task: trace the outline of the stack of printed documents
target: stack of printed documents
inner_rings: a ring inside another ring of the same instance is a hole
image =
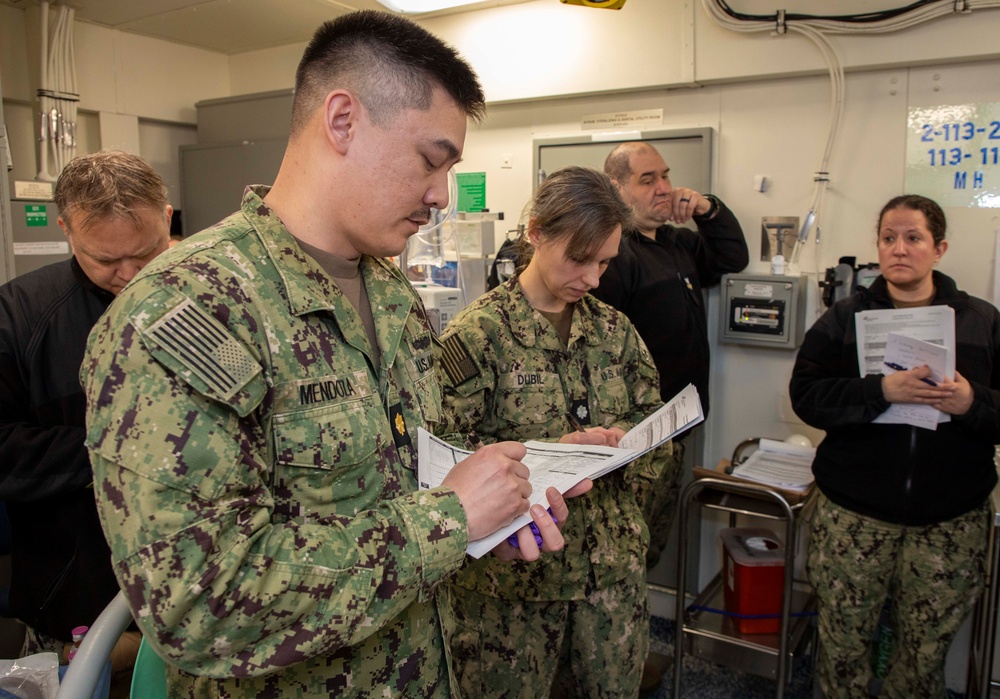
[[[704,420],[701,404],[695,387],[690,384],[675,397],[628,432],[619,442],[619,448],[534,441],[525,442],[527,453],[522,462],[531,472],[529,480],[532,486],[531,503],[549,507],[545,492],[552,485],[562,494],[584,479],[596,479],[632,461],[662,444],[674,436]],[[439,486],[456,463],[465,459],[471,452],[448,444],[421,428],[418,432],[418,478],[422,489]],[[518,517],[509,525],[489,536],[470,543],[467,552],[477,559],[491,550],[518,529],[532,522],[530,515],[526,514]]]
[[[930,306],[904,309],[887,309],[857,312],[855,318],[860,375],[877,374],[889,375],[900,370],[907,370],[926,365],[931,371],[931,377],[927,381],[932,384],[955,376],[955,336],[954,309],[948,306]],[[875,423],[908,424],[936,431],[937,424],[949,421],[951,416],[928,405],[894,403],[874,420]]]
[[[741,464],[735,467],[732,472],[733,476],[796,492],[805,492],[814,480],[811,467],[817,449],[808,447],[762,438],[757,449]]]

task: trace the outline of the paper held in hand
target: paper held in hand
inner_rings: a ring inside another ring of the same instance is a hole
[[[526,442],[527,453],[522,463],[529,468],[532,491],[530,503],[549,507],[545,492],[552,485],[562,494],[586,478],[596,479],[634,460],[680,433],[705,420],[696,388],[690,384],[674,398],[634,427],[620,440],[618,448],[533,441]],[[457,463],[465,459],[471,452],[448,444],[421,428],[418,432],[418,479],[422,490],[438,486]],[[466,551],[477,559],[491,550],[518,529],[533,521],[526,513],[491,535],[470,543]]]
[[[855,314],[858,361],[861,377],[874,374],[892,374],[897,366],[909,369],[926,364],[932,371],[932,379],[955,378],[955,310],[948,306],[927,306],[914,308],[867,310]],[[949,421],[951,416],[926,405],[895,403],[872,421],[876,423],[910,424],[928,429],[936,429],[937,423]]]
[[[931,372],[931,376],[924,380],[933,385],[947,377],[953,378],[955,373],[955,361],[954,352],[950,352],[943,346],[894,333],[888,333],[881,372],[885,375],[890,375],[899,371],[927,365]],[[950,415],[928,405],[909,403],[892,403],[887,410],[874,419],[875,423],[908,424],[935,431],[938,423],[950,421]]]

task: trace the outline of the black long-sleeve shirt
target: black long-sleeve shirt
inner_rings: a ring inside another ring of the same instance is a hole
[[[709,408],[709,380],[710,354],[707,330],[707,320],[702,290],[719,282],[723,274],[743,270],[750,260],[742,228],[733,213],[720,201],[718,212],[712,219],[693,217],[698,231],[666,225],[657,228],[655,240],[634,231],[623,236],[618,256],[612,260],[592,295],[621,311],[632,321],[648,348],[660,373],[662,400],[668,401],[690,382],[697,388],[706,416]]]
[[[805,423],[828,432],[816,451],[813,469],[817,485],[832,502],[851,510],[884,521],[914,525],[933,524],[959,516],[981,505],[997,483],[993,446],[1000,442],[1000,313],[990,304],[960,291],[950,277],[934,271],[935,296],[931,305],[947,305],[955,309],[956,370],[970,382],[975,396],[969,410],[932,430],[901,424],[872,423],[890,405],[882,393],[881,374],[861,376],[857,355],[856,314],[868,310],[893,308],[885,280],[879,276],[868,289],[859,288],[855,294],[835,304],[809,329],[799,350],[790,383],[790,398],[795,412]]]
[[[42,632],[69,642],[73,626],[91,623],[117,592],[108,548],[97,516],[89,457],[84,445],[85,423],[85,400],[78,376],[89,331],[114,297],[89,281],[74,258],[25,274],[0,287],[0,498],[6,502],[12,535],[11,613]]]

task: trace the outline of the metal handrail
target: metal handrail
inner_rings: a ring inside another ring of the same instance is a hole
[[[89,629],[72,661],[68,667],[57,692],[56,699],[91,699],[105,666],[116,643],[132,621],[133,617],[127,600],[123,592],[119,592],[107,606]]]

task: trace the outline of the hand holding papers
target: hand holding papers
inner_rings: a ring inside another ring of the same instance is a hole
[[[946,305],[914,308],[862,311],[856,314],[858,360],[862,375],[877,374],[891,375],[901,367],[905,370],[925,365],[930,368],[932,385],[955,376],[955,343],[954,310]],[[874,423],[891,424],[909,424],[933,430],[939,422],[948,422],[951,416],[928,405],[909,403],[895,403],[875,419]]]
[[[635,457],[635,451],[602,446],[586,446],[530,441],[524,444],[528,454],[520,461],[531,470],[532,493],[529,499],[530,505],[538,504],[549,507],[544,491],[553,485],[561,494],[585,478],[593,478],[594,471],[607,467],[609,463],[619,466]],[[418,432],[418,476],[421,488],[438,486],[454,465],[466,458],[471,452],[452,446],[420,428]],[[490,535],[469,544],[468,553],[477,559],[494,548],[512,533],[531,522],[530,516],[525,514],[517,517],[508,525]]]
[[[696,388],[689,384],[672,399],[629,431],[619,442],[619,447],[639,451],[639,456],[658,446],[687,428],[695,426],[704,420],[701,403]]]
[[[619,448],[603,446],[566,444],[532,441],[526,442],[527,454],[521,461],[531,472],[529,480],[532,486],[531,505],[538,504],[549,507],[545,492],[552,485],[562,494],[586,478],[595,479],[630,462],[663,443],[679,432],[700,422],[704,419],[696,389],[690,385],[674,398],[627,433],[619,442]],[[453,466],[473,453],[444,442],[424,430],[418,429],[418,477],[421,488],[434,487],[441,484]],[[524,514],[491,535],[470,543],[467,552],[477,559],[491,550],[512,533],[531,522],[530,515]]]
[[[882,374],[888,375],[926,365],[931,371],[930,378],[921,380],[934,387],[944,380],[946,376],[954,376],[954,354],[949,352],[945,347],[894,333],[890,333],[887,340]],[[875,419],[876,423],[897,423],[910,424],[927,429],[936,430],[937,423],[949,420],[950,416],[929,405],[897,402],[890,405],[889,409]]]

